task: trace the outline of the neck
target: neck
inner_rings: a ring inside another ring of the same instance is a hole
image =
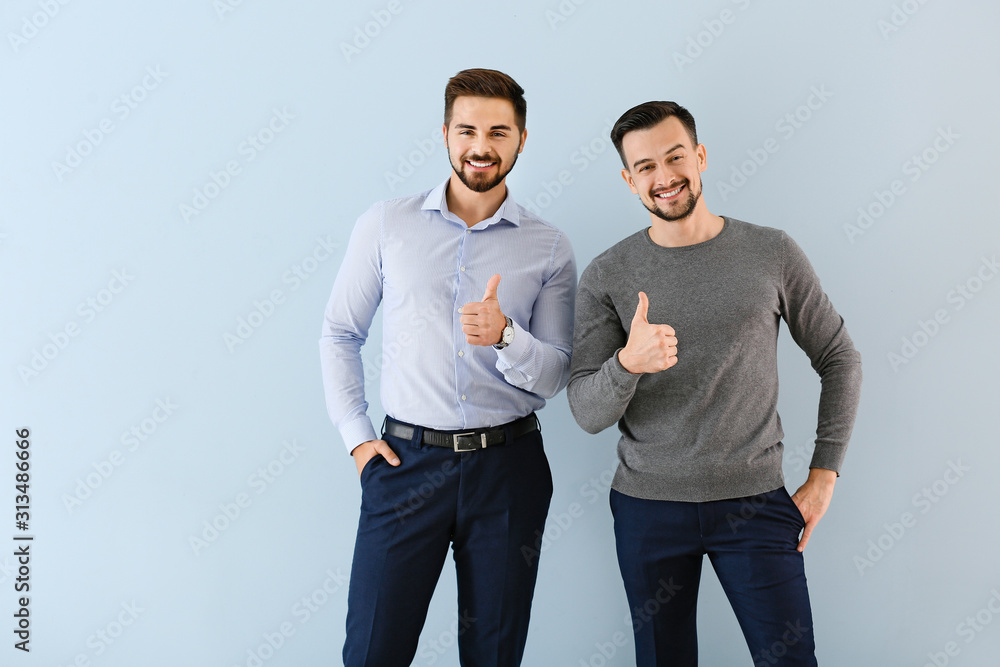
[[[700,199],[692,213],[685,218],[674,221],[666,221],[661,218],[650,213],[652,223],[649,235],[652,241],[661,247],[679,247],[692,245],[704,242],[713,238],[723,230],[724,220],[708,211],[703,199]]]
[[[448,209],[470,227],[493,216],[502,204],[507,195],[505,180],[487,192],[480,193],[469,189],[453,171],[446,189],[446,200]]]

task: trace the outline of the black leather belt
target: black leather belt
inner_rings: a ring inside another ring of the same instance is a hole
[[[456,452],[468,452],[505,444],[506,439],[505,428],[509,428],[514,439],[540,429],[536,415],[532,413],[527,416],[500,426],[482,428],[459,432],[424,429],[421,442],[435,446],[451,448]],[[414,427],[387,417],[382,430],[386,434],[406,440],[412,439]]]

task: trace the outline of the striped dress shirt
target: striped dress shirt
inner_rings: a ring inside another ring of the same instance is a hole
[[[542,407],[568,383],[577,272],[571,244],[564,233],[515,203],[509,192],[494,216],[469,227],[446,207],[446,181],[429,192],[376,203],[357,220],[325,313],[320,346],[324,387],[329,415],[341,434],[348,450],[378,437],[367,412],[365,382],[379,377],[382,407],[394,419],[440,430],[470,429],[507,423]],[[458,312],[465,303],[481,301],[490,276],[501,274],[498,296],[501,311],[513,321],[514,341],[504,350],[467,344]],[[379,303],[384,303],[382,348],[375,368],[363,366],[361,351]]]

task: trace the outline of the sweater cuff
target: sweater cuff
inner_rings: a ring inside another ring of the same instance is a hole
[[[618,357],[619,352],[625,347],[616,349],[606,365],[608,372],[608,377],[615,389],[625,393],[631,394],[634,390],[639,380],[643,374],[634,374],[625,369]]]
[[[840,472],[846,452],[846,448],[844,447],[829,445],[823,446],[817,445],[814,451],[809,467],[812,468],[822,468],[831,470],[837,473],[839,478]]]

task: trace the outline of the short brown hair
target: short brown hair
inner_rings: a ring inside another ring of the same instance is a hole
[[[628,169],[622,146],[624,136],[631,131],[648,129],[658,124],[670,116],[677,117],[684,127],[692,141],[694,148],[698,145],[696,128],[694,119],[690,112],[679,104],[669,101],[651,101],[636,106],[628,110],[617,120],[610,133],[612,141],[622,160],[623,165]]]
[[[524,131],[526,115],[526,105],[523,88],[508,75],[498,71],[489,69],[466,69],[458,73],[448,81],[445,91],[445,102],[444,123],[449,126],[455,99],[460,96],[470,96],[506,99],[511,102],[514,108],[516,122],[520,131]]]

